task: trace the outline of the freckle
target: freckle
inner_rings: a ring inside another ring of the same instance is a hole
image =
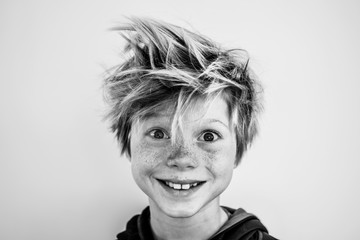
[[[212,154],[210,155],[209,153],[206,157],[206,161],[209,163],[213,163],[215,159],[215,158]]]
[[[143,161],[147,163],[150,163],[153,158],[151,157],[151,153],[148,149],[148,144],[144,143],[140,143],[134,150],[135,151],[137,156]]]
[[[143,162],[149,165],[154,165],[159,164],[159,160],[162,159],[163,159],[163,155],[164,153],[160,151],[153,151],[151,145],[145,142],[143,142],[138,145],[137,146],[135,150],[134,148],[134,152],[136,152],[137,157]]]
[[[214,161],[215,163],[217,159],[216,158],[216,154],[215,152],[211,152],[204,154],[202,158],[205,163],[206,166],[211,170],[213,170],[214,166]]]

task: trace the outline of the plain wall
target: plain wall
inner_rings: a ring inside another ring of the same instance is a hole
[[[113,135],[107,129],[108,125],[101,120],[104,110],[101,87],[104,70],[119,62],[119,53],[123,42],[118,34],[107,31],[126,16],[148,16],[171,22],[201,32],[226,46],[244,48],[250,53],[252,64],[264,86],[264,112],[260,121],[260,135],[235,172],[233,181],[222,197],[222,205],[241,207],[259,216],[273,235],[281,239],[360,239],[359,225],[360,179],[360,93],[360,3],[356,1],[309,1],[264,0],[232,1],[145,1],[99,0],[85,1],[5,0],[0,3],[0,239],[9,240],[25,239],[38,240],[114,239],[116,234],[121,231],[129,218],[147,205],[147,198],[136,186],[130,174],[130,163],[120,156],[118,147]]]

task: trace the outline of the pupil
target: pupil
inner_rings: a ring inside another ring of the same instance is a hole
[[[204,134],[204,140],[207,141],[213,141],[214,139],[214,137],[212,133],[208,133]]]
[[[154,132],[154,136],[155,138],[159,138],[160,139],[164,137],[164,133],[158,130]]]

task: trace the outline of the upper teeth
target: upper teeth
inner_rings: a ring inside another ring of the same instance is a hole
[[[166,181],[165,183],[170,187],[175,189],[178,190],[182,189],[186,190],[190,188],[190,187],[194,187],[197,186],[198,183],[184,184],[180,184]]]

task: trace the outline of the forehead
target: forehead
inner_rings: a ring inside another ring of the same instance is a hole
[[[192,122],[213,121],[220,121],[229,127],[230,121],[230,116],[228,107],[227,103],[222,96],[219,96],[209,99],[203,97],[199,97],[192,100],[186,108],[184,109],[177,110],[175,102],[167,102],[160,105],[154,108],[141,118],[141,121],[152,120],[158,120],[162,119],[170,122],[174,121],[179,121],[179,124],[188,124]],[[181,111],[178,113],[175,111]]]

